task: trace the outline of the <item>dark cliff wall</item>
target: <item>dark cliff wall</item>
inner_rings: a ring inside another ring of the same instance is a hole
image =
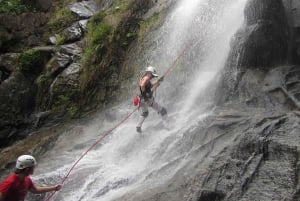
[[[294,0],[283,0],[283,2],[285,6],[289,24],[290,25],[290,29],[291,35],[290,42],[289,61],[291,61],[291,62],[299,65],[300,63],[300,1]]]
[[[132,41],[136,39],[139,28],[139,22],[143,20],[143,16],[155,3],[151,0],[125,0],[116,2],[110,1],[76,1],[72,2],[68,1],[37,1],[41,10],[23,13],[19,15],[0,14],[0,94],[4,94],[0,98],[1,102],[0,113],[0,146],[5,146],[17,139],[25,137],[28,133],[38,128],[45,123],[58,122],[66,119],[79,117],[82,113],[104,108],[117,101],[120,91],[121,79],[128,79],[133,76],[132,70],[130,74],[122,69],[122,64],[128,48]],[[119,75],[123,72],[127,75]]]
[[[233,39],[231,46],[231,50],[223,72],[223,76],[221,80],[216,94],[223,94],[216,97],[218,103],[222,103],[238,97],[238,87],[242,79],[245,72],[250,69],[266,72],[278,65],[288,64],[290,61],[288,60],[289,56],[289,47],[292,36],[291,30],[285,10],[284,6],[281,0],[272,1],[268,0],[259,1],[253,0],[255,1],[248,1],[245,11],[245,26],[240,29]]]
[[[300,97],[298,92],[300,88],[300,68],[298,58],[299,54],[297,50],[298,46],[297,38],[299,37],[298,31],[300,18],[298,17],[299,7],[299,1],[263,0],[252,0],[247,3],[245,10],[246,25],[236,35],[232,43],[232,48],[217,91],[222,96],[216,96],[218,105],[223,107],[225,102],[226,111],[230,108],[238,108],[238,114],[243,116],[242,111],[248,110],[249,116],[238,122],[234,128],[241,127],[237,131],[224,123],[222,128],[233,135],[237,132],[237,137],[228,149],[224,149],[211,165],[207,173],[199,175],[193,184],[190,191],[190,200],[204,201],[209,200],[239,200],[243,201],[254,200],[285,200],[290,201],[299,200],[299,181],[297,177],[299,173],[298,161],[299,143],[296,131],[299,127],[299,121]],[[225,122],[230,122],[233,116],[225,116]],[[197,186],[201,186],[195,193],[193,192]]]

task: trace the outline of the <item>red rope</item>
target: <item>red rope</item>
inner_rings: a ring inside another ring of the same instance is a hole
[[[114,130],[127,120],[138,108],[137,106],[133,111],[126,116],[117,124],[112,128],[109,130],[103,135],[93,144],[80,156],[67,173],[63,178],[61,184],[63,184],[67,179],[70,174],[83,157],[91,150],[101,141],[107,136],[112,133],[113,129]],[[53,191],[46,200],[47,201],[48,201],[53,197],[56,192],[57,191]]]
[[[165,73],[164,73],[162,77],[165,77],[168,73],[169,75],[170,71],[174,69],[176,65],[180,58],[182,58],[187,49],[196,44],[195,43],[194,41],[190,41],[184,48],[185,49],[182,49],[180,53],[172,63],[167,69]]]
[[[136,107],[133,111],[126,116],[117,124],[103,135],[93,144],[80,156],[67,173],[63,178],[61,184],[62,184],[66,181],[68,177],[76,166],[85,155],[91,150],[101,141],[107,136],[115,129],[121,125],[123,123],[137,110],[138,110],[138,107]],[[187,49],[188,48],[192,45],[190,44],[188,44],[180,53],[177,57],[172,64],[163,75],[162,77],[166,76],[176,65],[176,64],[179,60],[184,54]],[[46,201],[48,201],[53,197],[56,192],[57,191],[53,191],[47,199],[46,197]]]

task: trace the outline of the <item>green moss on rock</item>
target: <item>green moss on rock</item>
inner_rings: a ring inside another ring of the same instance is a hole
[[[35,1],[33,0],[25,0],[27,1],[19,0],[0,0],[0,14],[4,14],[17,15],[25,12],[32,11],[36,11],[37,9],[35,5]]]
[[[84,67],[84,70],[81,79],[81,88],[85,88],[94,76],[99,69],[97,69],[97,65],[96,64],[100,62],[103,55],[105,51],[105,47],[106,47],[110,40],[110,36],[113,30],[112,26],[107,24],[103,21],[105,15],[102,11],[92,17],[88,25],[86,38],[87,44],[84,51],[82,58],[82,62]]]
[[[40,57],[41,56],[39,51],[31,49],[29,50],[28,50],[19,55],[19,60],[22,72],[23,71],[34,71],[35,69],[34,70],[35,65],[37,65],[39,61]]]
[[[50,34],[56,33],[62,30],[74,22],[77,18],[76,14],[75,14],[67,8],[63,8],[58,10],[52,15],[52,16],[47,25],[49,30]]]

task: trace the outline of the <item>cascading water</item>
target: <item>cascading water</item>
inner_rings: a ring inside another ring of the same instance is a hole
[[[171,130],[164,130],[157,114],[150,110],[150,114],[144,123],[142,135],[135,132],[135,128],[138,118],[137,113],[102,141],[81,160],[64,184],[62,190],[56,193],[52,200],[63,201],[78,200],[85,201],[126,200],[120,197],[134,196],[166,184],[180,172],[192,171],[189,167],[196,162],[204,166],[210,161],[203,158],[215,154],[231,140],[222,140],[217,148],[203,149],[205,143],[209,143],[213,136],[209,137],[193,132],[206,115],[207,102],[202,100],[209,93],[203,93],[210,90],[224,64],[229,52],[230,40],[243,22],[243,10],[247,0],[181,0],[171,13],[167,16],[164,24],[156,33],[156,46],[144,51],[150,64],[157,66],[160,75],[171,66],[175,65],[157,92],[157,101],[166,107],[170,115]],[[51,151],[45,154],[44,158],[40,162],[33,179],[46,178],[59,182],[80,155],[86,151],[105,131],[110,129],[129,111],[133,109],[130,100],[99,114],[95,117],[74,124],[62,134]],[[201,143],[195,141],[196,137]]]

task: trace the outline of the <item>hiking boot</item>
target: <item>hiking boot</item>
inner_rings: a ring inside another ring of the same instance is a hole
[[[142,133],[142,131],[141,127],[136,127],[136,131],[139,133]]]

